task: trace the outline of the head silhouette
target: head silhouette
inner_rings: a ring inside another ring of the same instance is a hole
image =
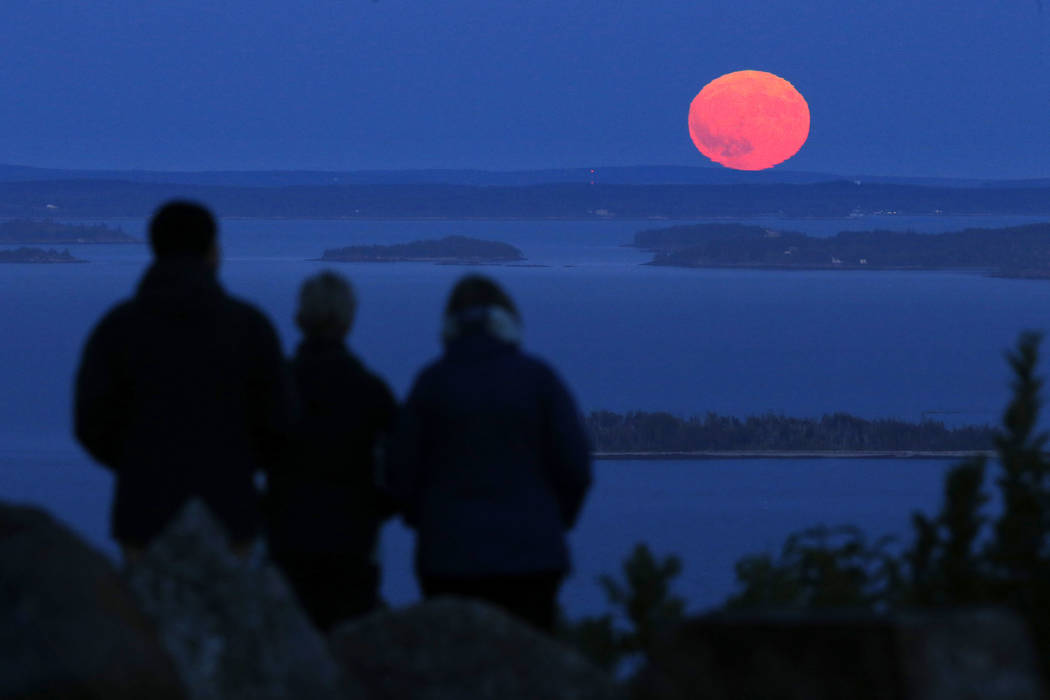
[[[166,203],[155,212],[151,220],[149,230],[151,247],[155,257],[159,259],[186,258],[217,263],[216,233],[217,227],[213,215],[204,207],[193,202],[176,200]]]
[[[489,278],[481,275],[467,275],[459,280],[450,294],[445,311],[446,316],[453,316],[471,308],[480,307],[500,307],[520,322],[520,315],[510,296],[495,282]]]
[[[307,338],[319,338],[340,339],[351,329],[356,309],[356,299],[350,283],[342,276],[330,271],[325,271],[305,280],[300,290],[298,310],[296,316],[297,324]]]

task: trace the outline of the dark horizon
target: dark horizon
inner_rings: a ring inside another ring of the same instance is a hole
[[[611,166],[596,165],[516,169],[460,168],[311,169],[288,168],[274,169],[158,169],[52,168],[20,163],[0,163],[0,182],[17,182],[63,180],[124,180],[136,182],[180,184],[211,184],[273,186],[307,184],[427,184],[502,185],[506,186],[557,183],[622,184],[813,184],[846,180],[873,183],[955,186],[1018,186],[1050,184],[1050,177],[1011,178],[910,176],[901,174],[882,174],[808,171],[777,167],[761,171],[741,171],[714,165],[643,164]]]

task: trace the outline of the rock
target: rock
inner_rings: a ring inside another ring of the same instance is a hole
[[[375,700],[480,700],[488,698],[503,700],[592,700],[619,697],[612,680],[570,648],[493,607],[477,601],[454,598],[441,598],[404,609],[378,612],[363,619],[345,623],[334,630],[331,643],[336,657],[350,675],[358,679]]]
[[[898,657],[903,675],[911,697],[923,700],[1015,700],[1044,698],[1038,660],[1023,619],[1005,610],[978,609],[951,613],[932,613],[901,615],[896,618]]]
[[[971,610],[967,611],[919,612],[895,616],[774,614],[762,615],[712,615],[688,620],[654,646],[651,663],[634,678],[632,695],[639,700],[660,700],[761,698],[771,700],[950,700],[1037,700],[1044,697],[1035,653],[1023,622],[1011,613],[997,610]]]
[[[144,610],[157,622],[163,644],[173,658],[193,700],[243,700],[318,699],[360,697],[341,676],[324,639],[305,615],[288,584],[272,565],[258,559],[241,559],[228,551],[226,533],[201,502],[194,499],[125,573]]]
[[[39,509],[0,504],[0,699],[22,698],[136,700],[176,700],[185,696],[175,668],[162,647],[151,622],[137,607],[134,597],[109,560],[82,542],[75,534]]]

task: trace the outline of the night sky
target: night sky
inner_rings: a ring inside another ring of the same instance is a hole
[[[181,169],[334,169],[464,168],[515,169],[653,164],[711,165],[691,144],[685,120],[690,101],[705,83],[729,70],[770,70],[792,82],[809,102],[813,121],[807,145],[781,168],[848,174],[1005,178],[1050,177],[1050,11],[1035,0],[877,0],[309,0],[92,0],[5,0],[0,7],[0,162],[50,167]]]

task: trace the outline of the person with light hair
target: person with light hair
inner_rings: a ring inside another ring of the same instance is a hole
[[[271,557],[284,571],[309,615],[322,630],[329,630],[335,623],[367,612],[381,605],[376,550],[380,523],[392,514],[391,502],[377,481],[376,448],[394,422],[398,406],[388,386],[349,350],[345,341],[355,319],[356,301],[350,282],[334,272],[321,272],[302,283],[295,319],[304,336],[291,362],[294,381],[302,403],[302,417],[287,457],[271,472],[268,484],[268,534]]]
[[[297,325],[306,337],[328,336],[342,340],[352,326],[356,311],[356,299],[350,283],[338,274],[326,271],[307,279],[301,287],[296,318]]]
[[[566,386],[546,363],[521,351],[521,317],[511,298],[492,279],[472,274],[456,283],[445,310],[442,334],[446,352],[421,372],[411,390],[392,442],[387,476],[389,487],[407,523],[417,531],[416,570],[424,596],[457,595],[478,598],[500,607],[543,630],[554,631],[557,593],[570,565],[565,533],[574,526],[591,481],[590,450],[582,419]]]

